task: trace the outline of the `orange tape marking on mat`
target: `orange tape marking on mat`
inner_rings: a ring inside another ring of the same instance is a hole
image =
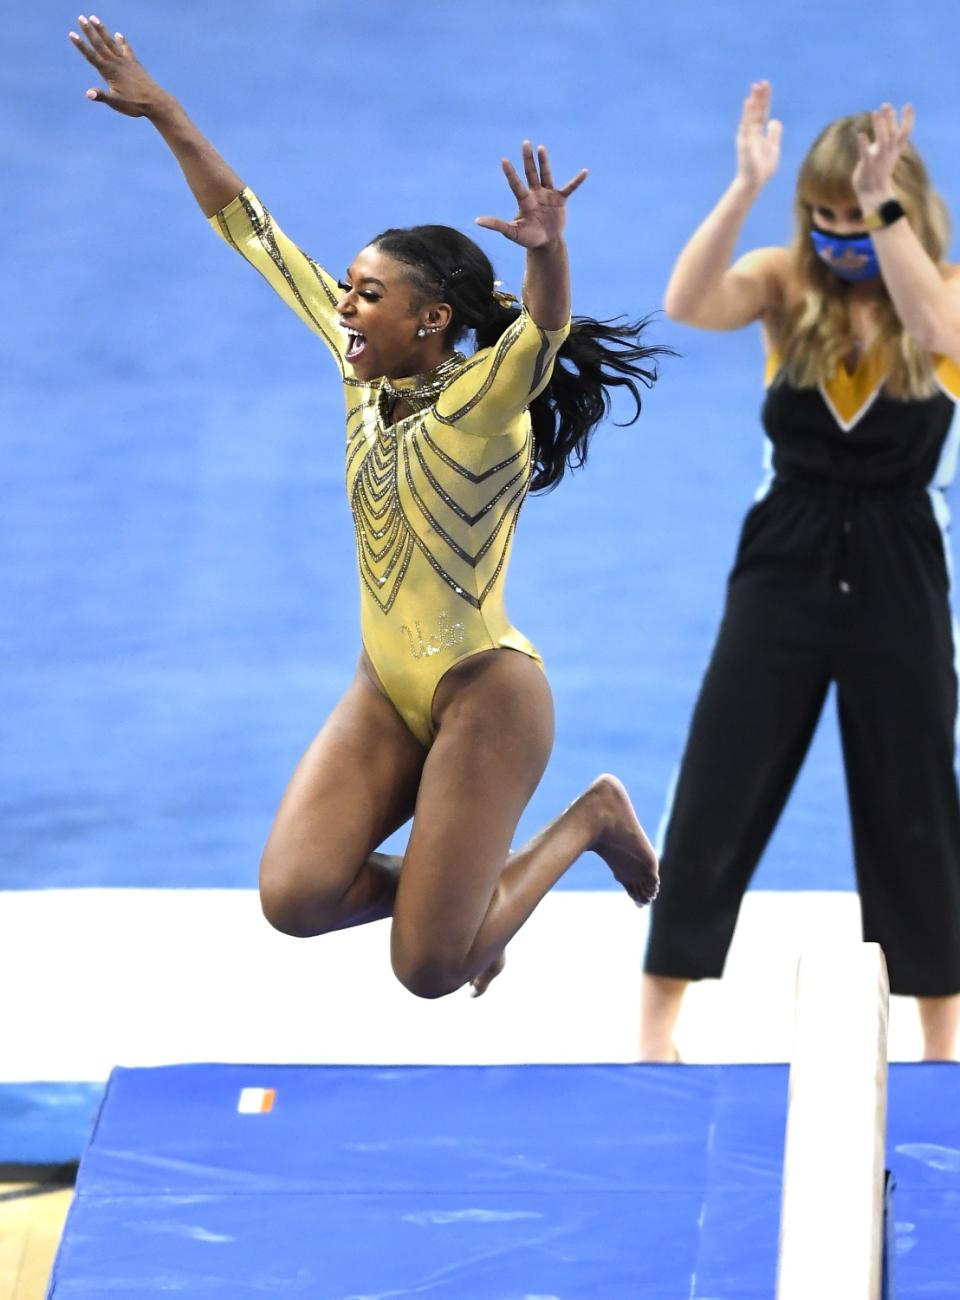
[[[241,1088],[237,1109],[239,1114],[266,1114],[272,1111],[275,1099],[275,1089],[254,1087]]]

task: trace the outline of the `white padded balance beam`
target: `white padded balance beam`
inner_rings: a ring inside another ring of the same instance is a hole
[[[884,954],[877,943],[851,943],[803,953],[797,973],[794,1049],[790,1068],[776,1300],[880,1300],[882,1276],[889,986]]]

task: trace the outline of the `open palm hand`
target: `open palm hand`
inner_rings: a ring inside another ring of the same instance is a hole
[[[779,120],[770,118],[772,90],[769,82],[761,81],[752,84],[749,94],[744,100],[737,136],[738,173],[743,180],[754,189],[766,185],[779,166],[782,125]]]
[[[163,98],[162,90],[137,59],[131,46],[119,32],[113,36],[99,18],[80,16],[82,34],[70,32],[70,38],[75,47],[106,83],[106,87],[91,88],[86,93],[89,99],[102,103],[124,115],[133,117],[148,116]]]
[[[565,226],[567,198],[586,180],[587,170],[583,169],[562,187],[555,188],[546,148],[539,145],[535,155],[531,142],[524,141],[522,147],[523,164],[526,185],[508,159],[502,159],[502,169],[518,205],[517,215],[510,222],[494,216],[476,217],[477,224],[500,233],[528,250],[540,247],[561,238]]]
[[[863,133],[858,133],[858,160],[851,178],[851,184],[864,210],[869,210],[893,195],[893,172],[907,143],[914,125],[915,115],[911,105],[904,106],[900,120],[893,106],[887,103],[872,114],[874,131],[873,140]]]

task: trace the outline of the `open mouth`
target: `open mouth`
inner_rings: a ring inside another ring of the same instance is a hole
[[[348,344],[345,353],[345,360],[352,363],[358,360],[366,350],[367,344],[366,336],[358,331],[346,326],[346,331],[348,338]]]

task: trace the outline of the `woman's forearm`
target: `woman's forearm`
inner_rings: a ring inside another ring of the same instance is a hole
[[[889,225],[870,230],[885,288],[889,294],[904,330],[926,350],[960,360],[960,308],[956,282],[946,283],[940,268],[929,256],[906,218],[901,216]],[[851,178],[851,183],[862,211],[868,217],[879,212],[887,202],[897,201],[896,170],[914,125],[914,110],[907,104],[900,118],[889,103],[872,114],[872,131],[858,133],[859,156]]]
[[[152,122],[178,161],[190,188],[206,217],[212,216],[224,207],[244,189],[244,182],[196,127],[177,100],[164,93],[157,106],[146,114]]]
[[[885,285],[905,331],[926,350],[960,360],[960,302],[957,292],[946,285],[939,269],[927,254],[907,220],[902,218],[889,226],[871,232]]]
[[[529,316],[541,328],[547,330],[563,329],[571,317],[571,297],[568,254],[564,239],[558,238],[527,251],[523,290],[523,301]]]
[[[708,327],[724,315],[724,277],[732,262],[737,239],[759,191],[737,177],[730,185],[714,208],[690,238],[678,257],[666,290],[664,305],[668,315],[674,319]]]

